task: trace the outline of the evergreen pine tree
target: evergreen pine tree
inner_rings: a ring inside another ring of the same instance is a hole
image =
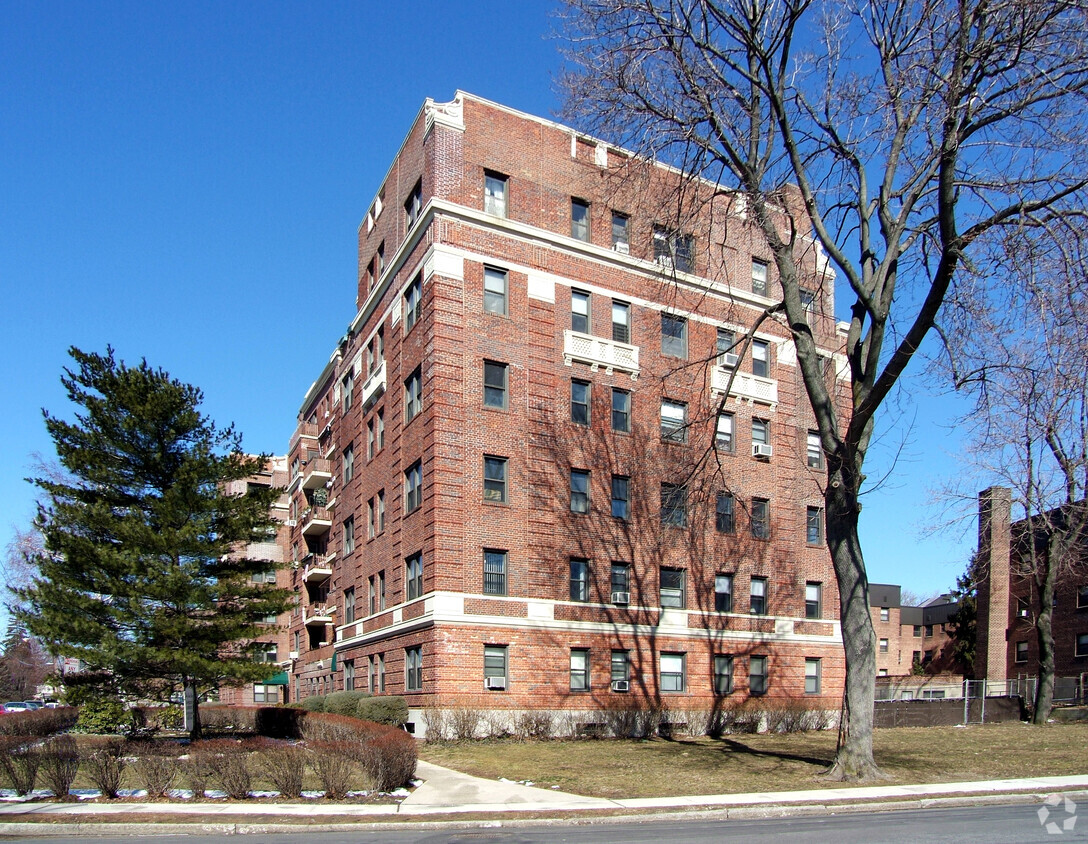
[[[37,574],[29,585],[17,590],[16,618],[54,654],[80,658],[91,671],[103,671],[119,693],[165,700],[190,689],[195,697],[221,683],[253,682],[267,678],[270,666],[255,661],[255,649],[242,646],[266,630],[259,621],[287,609],[290,592],[254,582],[254,575],[276,567],[274,562],[246,557],[246,545],[265,540],[275,528],[269,508],[280,492],[249,485],[244,495],[229,495],[227,485],[254,475],[267,459],[244,455],[234,426],[222,430],[200,412],[202,391],[142,362],[133,368],[115,360],[112,348],[104,356],[71,348],[74,365],[61,379],[77,411],[72,423],[44,412],[45,422],[67,477],[39,477],[32,480],[45,493],[36,519],[45,545],[36,562]],[[196,713],[192,735],[201,733]]]

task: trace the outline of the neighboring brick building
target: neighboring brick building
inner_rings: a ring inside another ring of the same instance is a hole
[[[303,403],[289,451],[290,555],[301,602],[290,623],[291,684],[295,697],[349,688],[405,695],[417,722],[419,707],[465,705],[481,709],[592,710],[626,701],[663,698],[671,709],[711,706],[717,694],[806,697],[817,707],[839,709],[844,672],[835,580],[823,539],[821,454],[788,330],[777,317],[764,321],[750,345],[734,345],[774,301],[773,263],[738,196],[696,183],[562,126],[460,93],[452,103],[423,105],[360,228],[357,313]],[[833,279],[817,243],[799,237],[814,331],[846,418],[849,405],[840,331],[834,320]]]
[[[902,676],[911,674],[916,663],[928,673],[956,672],[957,668],[951,654],[952,639],[946,625],[960,606],[949,594],[941,595],[918,606],[901,606],[901,586],[870,583],[870,610],[877,641],[877,676]]]
[[[287,676],[281,663],[286,659],[288,632],[286,628],[287,616],[266,618],[267,630],[261,637],[263,659],[269,663],[269,677],[265,682],[235,687],[221,687],[219,697],[221,703],[245,705],[286,702]],[[255,582],[267,582],[289,589],[294,579],[293,571],[282,567],[289,534],[286,524],[287,519],[288,497],[286,493],[278,498],[273,506],[271,515],[279,525],[276,535],[265,542],[249,545],[245,552],[250,558],[273,561],[279,569],[253,578]],[[249,487],[282,488],[288,485],[287,458],[283,456],[270,457],[263,471],[242,481],[231,482],[226,488],[227,494],[244,495]]]
[[[1038,677],[1038,640],[1034,622],[1039,610],[1039,599],[1033,580],[1019,571],[1014,553],[1028,530],[1029,520],[1011,521],[1011,490],[993,486],[979,494],[979,539],[978,568],[982,576],[978,592],[978,640],[975,664],[975,676],[997,686],[1007,685],[1022,692],[1024,687],[1013,682]],[[1062,696],[1083,695],[1088,671],[1088,558],[1086,554],[1078,567],[1066,570],[1056,584],[1052,628],[1054,638],[1056,678],[1070,678],[1060,691]]]

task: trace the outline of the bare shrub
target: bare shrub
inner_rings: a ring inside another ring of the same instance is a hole
[[[257,714],[259,707],[252,707],[217,705],[205,705],[200,708],[199,715],[202,729],[209,733],[230,734],[255,734],[257,725]]]
[[[521,713],[514,719],[514,733],[517,738],[524,740],[543,740],[551,737],[554,729],[554,718],[552,712],[539,710],[530,710]]]
[[[150,742],[141,742],[128,745],[127,753],[134,758],[133,769],[137,781],[147,790],[148,798],[159,798],[164,796],[175,780],[178,770],[178,762],[176,748]]]
[[[208,786],[212,781],[213,771],[206,758],[198,753],[190,753],[187,758],[181,760],[180,768],[183,779],[189,786],[194,798],[205,798]]]
[[[510,714],[504,711],[489,710],[485,713],[482,720],[486,737],[493,738],[503,738],[512,735],[514,728]]]
[[[84,756],[84,768],[93,783],[105,798],[114,799],[118,796],[118,791],[124,771],[127,766],[127,761],[121,752],[121,744],[117,742],[111,742],[94,748]]]
[[[69,729],[76,723],[79,713],[77,707],[65,706],[51,709],[47,708],[31,711],[5,714],[0,720],[0,736],[47,736]]]
[[[41,760],[40,748],[36,744],[35,736],[8,736],[0,747],[0,765],[7,779],[19,796],[26,795],[33,790]]]
[[[252,780],[247,758],[249,749],[240,742],[228,739],[200,741],[189,755],[196,758],[207,767],[210,781],[222,789],[232,799],[246,799],[251,788]]]
[[[368,739],[361,747],[361,760],[365,771],[377,790],[388,792],[409,784],[415,773],[417,761],[417,751],[414,739],[408,734],[400,730],[391,728]]]
[[[475,739],[478,735],[483,718],[482,711],[469,706],[460,705],[449,709],[449,722],[452,739],[456,741],[465,741]]]
[[[446,710],[435,707],[427,707],[422,710],[422,720],[425,727],[427,741],[444,741],[449,739],[451,733],[448,714]]]
[[[78,772],[80,761],[79,749],[75,739],[68,735],[60,735],[49,738],[42,746],[40,752],[41,760],[40,773],[42,778],[57,799],[65,801],[72,799],[69,792]]]
[[[347,793],[358,775],[360,766],[357,756],[361,749],[359,744],[352,741],[315,741],[310,746],[311,752],[309,758],[310,766],[322,784],[327,799],[342,799]]]
[[[298,798],[302,793],[307,753],[302,747],[295,745],[268,745],[257,751],[256,755],[260,769],[263,774],[283,797]]]
[[[639,710],[637,706],[625,701],[610,702],[602,712],[607,731],[614,737],[623,739],[637,737],[640,724]]]

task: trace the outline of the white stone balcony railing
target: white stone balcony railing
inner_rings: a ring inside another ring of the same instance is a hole
[[[309,584],[318,584],[330,579],[332,572],[332,567],[331,563],[327,558],[317,555],[309,555],[306,559],[302,574],[302,582]]]
[[[302,485],[304,489],[315,489],[325,485],[332,477],[332,465],[330,460],[315,457],[309,459],[303,469],[303,480]]]
[[[331,516],[325,507],[317,506],[313,506],[306,511],[302,516],[301,520],[303,525],[303,534],[310,536],[322,535],[330,530],[332,523]]]
[[[304,626],[317,626],[333,623],[334,608],[329,606],[314,606],[307,609],[304,621]]]
[[[754,375],[749,373],[735,372],[732,368],[720,367],[715,367],[712,372],[711,393],[723,393],[729,384],[729,396],[734,397],[739,401],[756,402],[769,405],[773,409],[779,403],[777,380]],[[731,376],[733,380],[731,386],[729,383]]]
[[[386,391],[386,363],[383,359],[380,363],[367,378],[362,387],[362,407],[364,411],[380,397]]]
[[[640,374],[639,359],[639,347],[575,331],[564,330],[564,363],[569,366],[575,361],[588,364],[593,372],[603,367],[609,375],[615,370],[630,374],[633,381]]]

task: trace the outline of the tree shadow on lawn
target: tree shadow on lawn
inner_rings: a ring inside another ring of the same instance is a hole
[[[829,767],[833,761],[832,757],[823,758],[779,751],[758,750],[732,738],[722,737],[719,741],[723,745],[718,752],[731,752],[748,755],[753,757],[773,759],[784,761],[797,762],[825,768]]]

